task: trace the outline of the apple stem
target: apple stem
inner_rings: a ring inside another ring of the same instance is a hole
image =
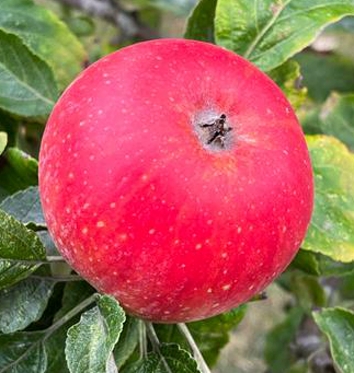
[[[139,320],[139,339],[140,355],[140,359],[142,359],[146,358],[147,354],[147,347],[146,330],[146,326],[143,320]]]
[[[148,335],[150,341],[152,345],[154,350],[159,356],[164,365],[167,372],[168,373],[173,373],[170,368],[165,358],[162,354],[160,350],[160,342],[157,335],[152,323],[150,322],[145,322],[146,328]]]
[[[205,361],[203,356],[201,352],[187,326],[183,323],[178,323],[177,326],[187,341],[192,350],[194,357],[198,364],[201,373],[211,373],[211,372]]]

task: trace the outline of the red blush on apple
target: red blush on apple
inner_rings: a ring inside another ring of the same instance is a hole
[[[302,130],[290,105],[279,88],[252,64],[236,54],[208,43],[178,39],[163,39],[135,44],[108,55],[86,69],[67,89],[57,103],[46,126],[40,153],[40,194],[48,228],[59,250],[70,265],[99,291],[115,296],[128,313],[156,322],[172,323],[203,319],[224,312],[248,300],[274,280],[291,262],[306,234],[313,206],[313,176],[308,152]]]

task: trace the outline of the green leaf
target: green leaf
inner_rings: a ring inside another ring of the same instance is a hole
[[[344,263],[333,260],[330,258],[326,256],[318,254],[316,254],[316,255],[318,259],[322,276],[335,276],[337,277],[346,276],[354,273],[354,262]]]
[[[290,268],[300,269],[302,271],[308,274],[318,276],[321,274],[320,269],[319,263],[314,253],[307,251],[303,250],[299,250],[297,254],[291,263]]]
[[[76,316],[90,305],[94,301],[94,297],[92,296],[79,303],[62,318],[58,320],[48,328],[42,331],[30,332],[20,332],[8,335],[0,335],[0,373],[42,373],[46,372],[55,373],[66,373],[65,364],[61,366],[61,370],[58,371],[47,369],[47,348],[60,347],[56,342],[61,340],[55,338],[61,333],[65,332],[65,326]],[[60,355],[60,349],[57,349],[55,354]],[[54,351],[51,350],[49,356],[53,357]]]
[[[197,367],[197,364],[190,354],[190,353],[182,349],[177,344],[162,344],[159,349],[159,353],[155,352],[149,353],[146,358],[135,363],[123,370],[123,373],[171,373],[169,372],[178,373],[201,373]]]
[[[288,373],[309,373],[308,366],[308,364],[306,360],[302,359],[303,360],[298,360],[295,364],[291,366],[287,372]]]
[[[85,312],[81,317],[80,322],[69,329],[68,334],[65,351],[69,369],[71,373],[105,373],[114,347],[118,340],[122,330],[125,319],[125,315],[123,310],[115,299],[109,296],[100,296],[97,306]]]
[[[0,132],[0,155],[2,154],[6,147],[8,139],[7,133],[5,132]]]
[[[85,16],[81,15],[79,16],[75,15],[77,16],[70,16],[65,18],[65,22],[72,32],[76,35],[80,37],[89,36],[94,34],[95,28],[95,24],[92,18]]]
[[[11,113],[26,117],[37,117],[46,116],[50,113],[57,98],[57,89],[52,72],[48,65],[30,51],[22,42],[18,37],[5,33],[0,29],[0,108]]]
[[[315,178],[315,203],[314,210],[310,226],[305,240],[302,247],[307,250],[320,253],[328,256],[334,260],[344,262],[350,262],[354,260],[354,154],[350,153],[346,146],[338,140],[334,138],[322,135],[307,136],[307,142],[310,152]]]
[[[48,357],[48,364],[47,373],[69,373],[67,366],[65,355],[65,343],[67,336],[67,331],[70,326],[79,321],[79,316],[76,316],[68,321],[57,330],[48,338],[44,342]],[[62,301],[62,307],[56,314],[53,321],[56,323],[61,319],[67,317],[66,315],[77,305],[90,297],[94,293],[94,289],[86,282],[72,282],[65,285]]]
[[[46,254],[45,249],[35,232],[31,231],[15,219],[0,209],[0,289],[10,286],[25,278],[37,269],[39,265],[36,261],[45,259]],[[30,264],[32,260],[34,264]]]
[[[121,368],[132,354],[136,348],[138,344],[139,340],[139,322],[141,322],[137,318],[126,316],[126,320],[124,324],[123,330],[120,337],[118,342],[114,350],[114,357],[118,368]]]
[[[6,132],[7,136],[7,146],[9,147],[13,147],[17,141],[18,135],[19,121],[13,117],[8,113],[0,109],[0,131],[2,132]],[[1,157],[1,152],[0,155]]]
[[[12,333],[25,328],[33,322],[39,320],[43,313],[46,307],[53,290],[55,283],[54,281],[38,279],[33,279],[29,278],[10,288],[6,289],[0,291],[0,331],[5,334]]]
[[[188,19],[186,29],[184,36],[185,38],[190,39],[199,40],[209,42],[214,42],[214,25],[215,11],[217,0],[201,0],[196,6]]]
[[[304,309],[309,311],[315,307],[322,307],[326,305],[327,301],[327,297],[324,289],[321,285],[318,278],[314,276],[303,274],[300,272],[294,273],[291,277],[291,285],[292,293],[296,296],[298,304]]]
[[[14,193],[19,190],[25,189],[30,186],[37,185],[38,183],[38,162],[29,155],[17,148],[8,148],[2,156],[2,161],[0,164],[0,195],[7,196]]]
[[[34,4],[32,0],[1,0],[0,24],[0,28],[4,31],[15,35],[21,38],[23,43],[35,54],[47,63],[53,70],[61,89],[71,82],[74,77],[82,70],[84,62],[86,58],[86,54],[81,44],[64,23],[60,21],[56,15],[43,7],[38,5]]]
[[[47,364],[47,358],[44,346],[41,342],[43,336],[43,332],[33,332],[29,333],[16,333],[12,335],[0,335],[0,373],[42,373],[46,372]]]
[[[328,31],[331,32],[343,32],[354,33],[354,17],[351,17],[349,16],[342,19],[342,20],[328,27]]]
[[[221,45],[242,55],[254,63],[263,70],[268,71],[280,65],[314,41],[319,32],[327,25],[337,21],[346,15],[354,14],[354,4],[352,0],[266,0],[262,1],[254,0],[219,0],[216,8],[215,29],[215,35],[217,44]]]
[[[344,263],[332,260],[330,257],[317,253],[312,252],[304,250],[300,250],[291,264],[291,268],[299,269],[304,272],[311,275],[318,276],[346,276],[350,274],[354,273],[354,262]]]
[[[188,323],[188,328],[196,342],[208,365],[212,367],[215,363],[222,348],[228,343],[230,331],[236,327],[242,320],[245,315],[247,309],[247,305],[242,305],[226,313],[201,321]],[[178,329],[176,325],[165,325],[161,324],[155,326],[156,331],[161,341],[170,343],[175,342],[179,344],[182,348],[188,349],[188,345]]]
[[[322,133],[336,137],[348,146],[353,152],[354,150],[354,94],[341,95],[337,93],[332,93],[322,107],[319,113],[319,120],[318,125],[322,132]]]
[[[267,334],[266,338],[264,354],[265,354],[265,360],[273,373],[281,373],[286,372],[289,367],[294,363],[295,359],[291,351],[291,344],[295,338],[296,333],[304,315],[304,311],[300,308],[293,308],[284,321],[276,326]]]
[[[354,312],[340,308],[328,308],[318,312],[313,312],[314,320],[322,331],[328,337],[333,358],[342,373],[350,373],[354,372],[354,360],[353,356],[354,346],[354,341],[353,337],[354,333]]]
[[[36,226],[45,227],[46,225],[43,214],[41,206],[38,187],[34,186],[18,192],[11,196],[10,196],[0,203],[0,208],[16,219],[20,221],[25,225],[32,224]]]
[[[307,93],[307,89],[303,87],[301,83],[302,77],[299,64],[293,60],[289,60],[277,68],[269,72],[269,75],[282,90],[291,104],[295,109],[299,108],[304,102],[306,98]]]
[[[354,92],[354,66],[351,60],[342,56],[335,54],[322,54],[309,51],[305,51],[295,56],[295,60],[301,65],[301,72],[304,78],[303,83],[308,89],[308,95],[317,102],[322,102],[327,99],[327,98],[332,91],[345,92]]]

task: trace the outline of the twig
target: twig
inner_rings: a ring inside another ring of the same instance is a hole
[[[165,368],[168,373],[173,373],[170,368],[165,358],[162,354],[160,350],[160,342],[154,328],[152,323],[150,322],[145,322],[147,333],[150,341],[152,345],[153,349],[159,356]]]
[[[111,0],[54,0],[60,3],[80,10],[90,15],[102,18],[113,24],[121,30],[121,40],[137,37],[146,40],[156,38],[158,37],[157,33],[152,29],[140,22],[137,16],[136,12],[130,12],[122,8],[117,1]]]
[[[139,320],[139,342],[140,354],[140,358],[142,359],[146,358],[147,354],[147,347],[146,332],[146,328],[145,324],[143,320]]]
[[[61,256],[47,256],[47,259],[46,257],[47,262],[65,262],[65,259]]]
[[[211,372],[204,359],[195,341],[186,324],[182,323],[178,323],[177,325],[181,332],[183,334],[192,350],[194,357],[198,364],[199,368],[202,373],[211,373]]]
[[[50,264],[54,263],[61,262],[65,263],[66,262],[64,258],[60,256],[47,256],[46,259],[38,259],[40,260],[32,259],[18,259],[6,258],[2,258],[0,259],[5,260],[11,262],[18,263],[26,265],[34,265],[32,266],[38,265],[38,266],[46,264]]]

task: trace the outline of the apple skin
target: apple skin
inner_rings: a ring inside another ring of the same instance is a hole
[[[313,206],[313,176],[308,152],[302,131],[290,105],[280,90],[267,76],[246,60],[229,51],[208,43],[178,39],[164,39],[140,43],[124,48],[103,58],[89,67],[69,86],[56,105],[47,124],[41,146],[39,171],[40,195],[49,230],[59,250],[70,265],[99,291],[115,296],[128,313],[156,322],[171,323],[203,319],[226,311],[240,304],[262,290],[283,271],[293,258],[305,236]],[[203,124],[215,121],[224,113],[232,130],[226,132],[224,144],[206,144],[211,133]]]

